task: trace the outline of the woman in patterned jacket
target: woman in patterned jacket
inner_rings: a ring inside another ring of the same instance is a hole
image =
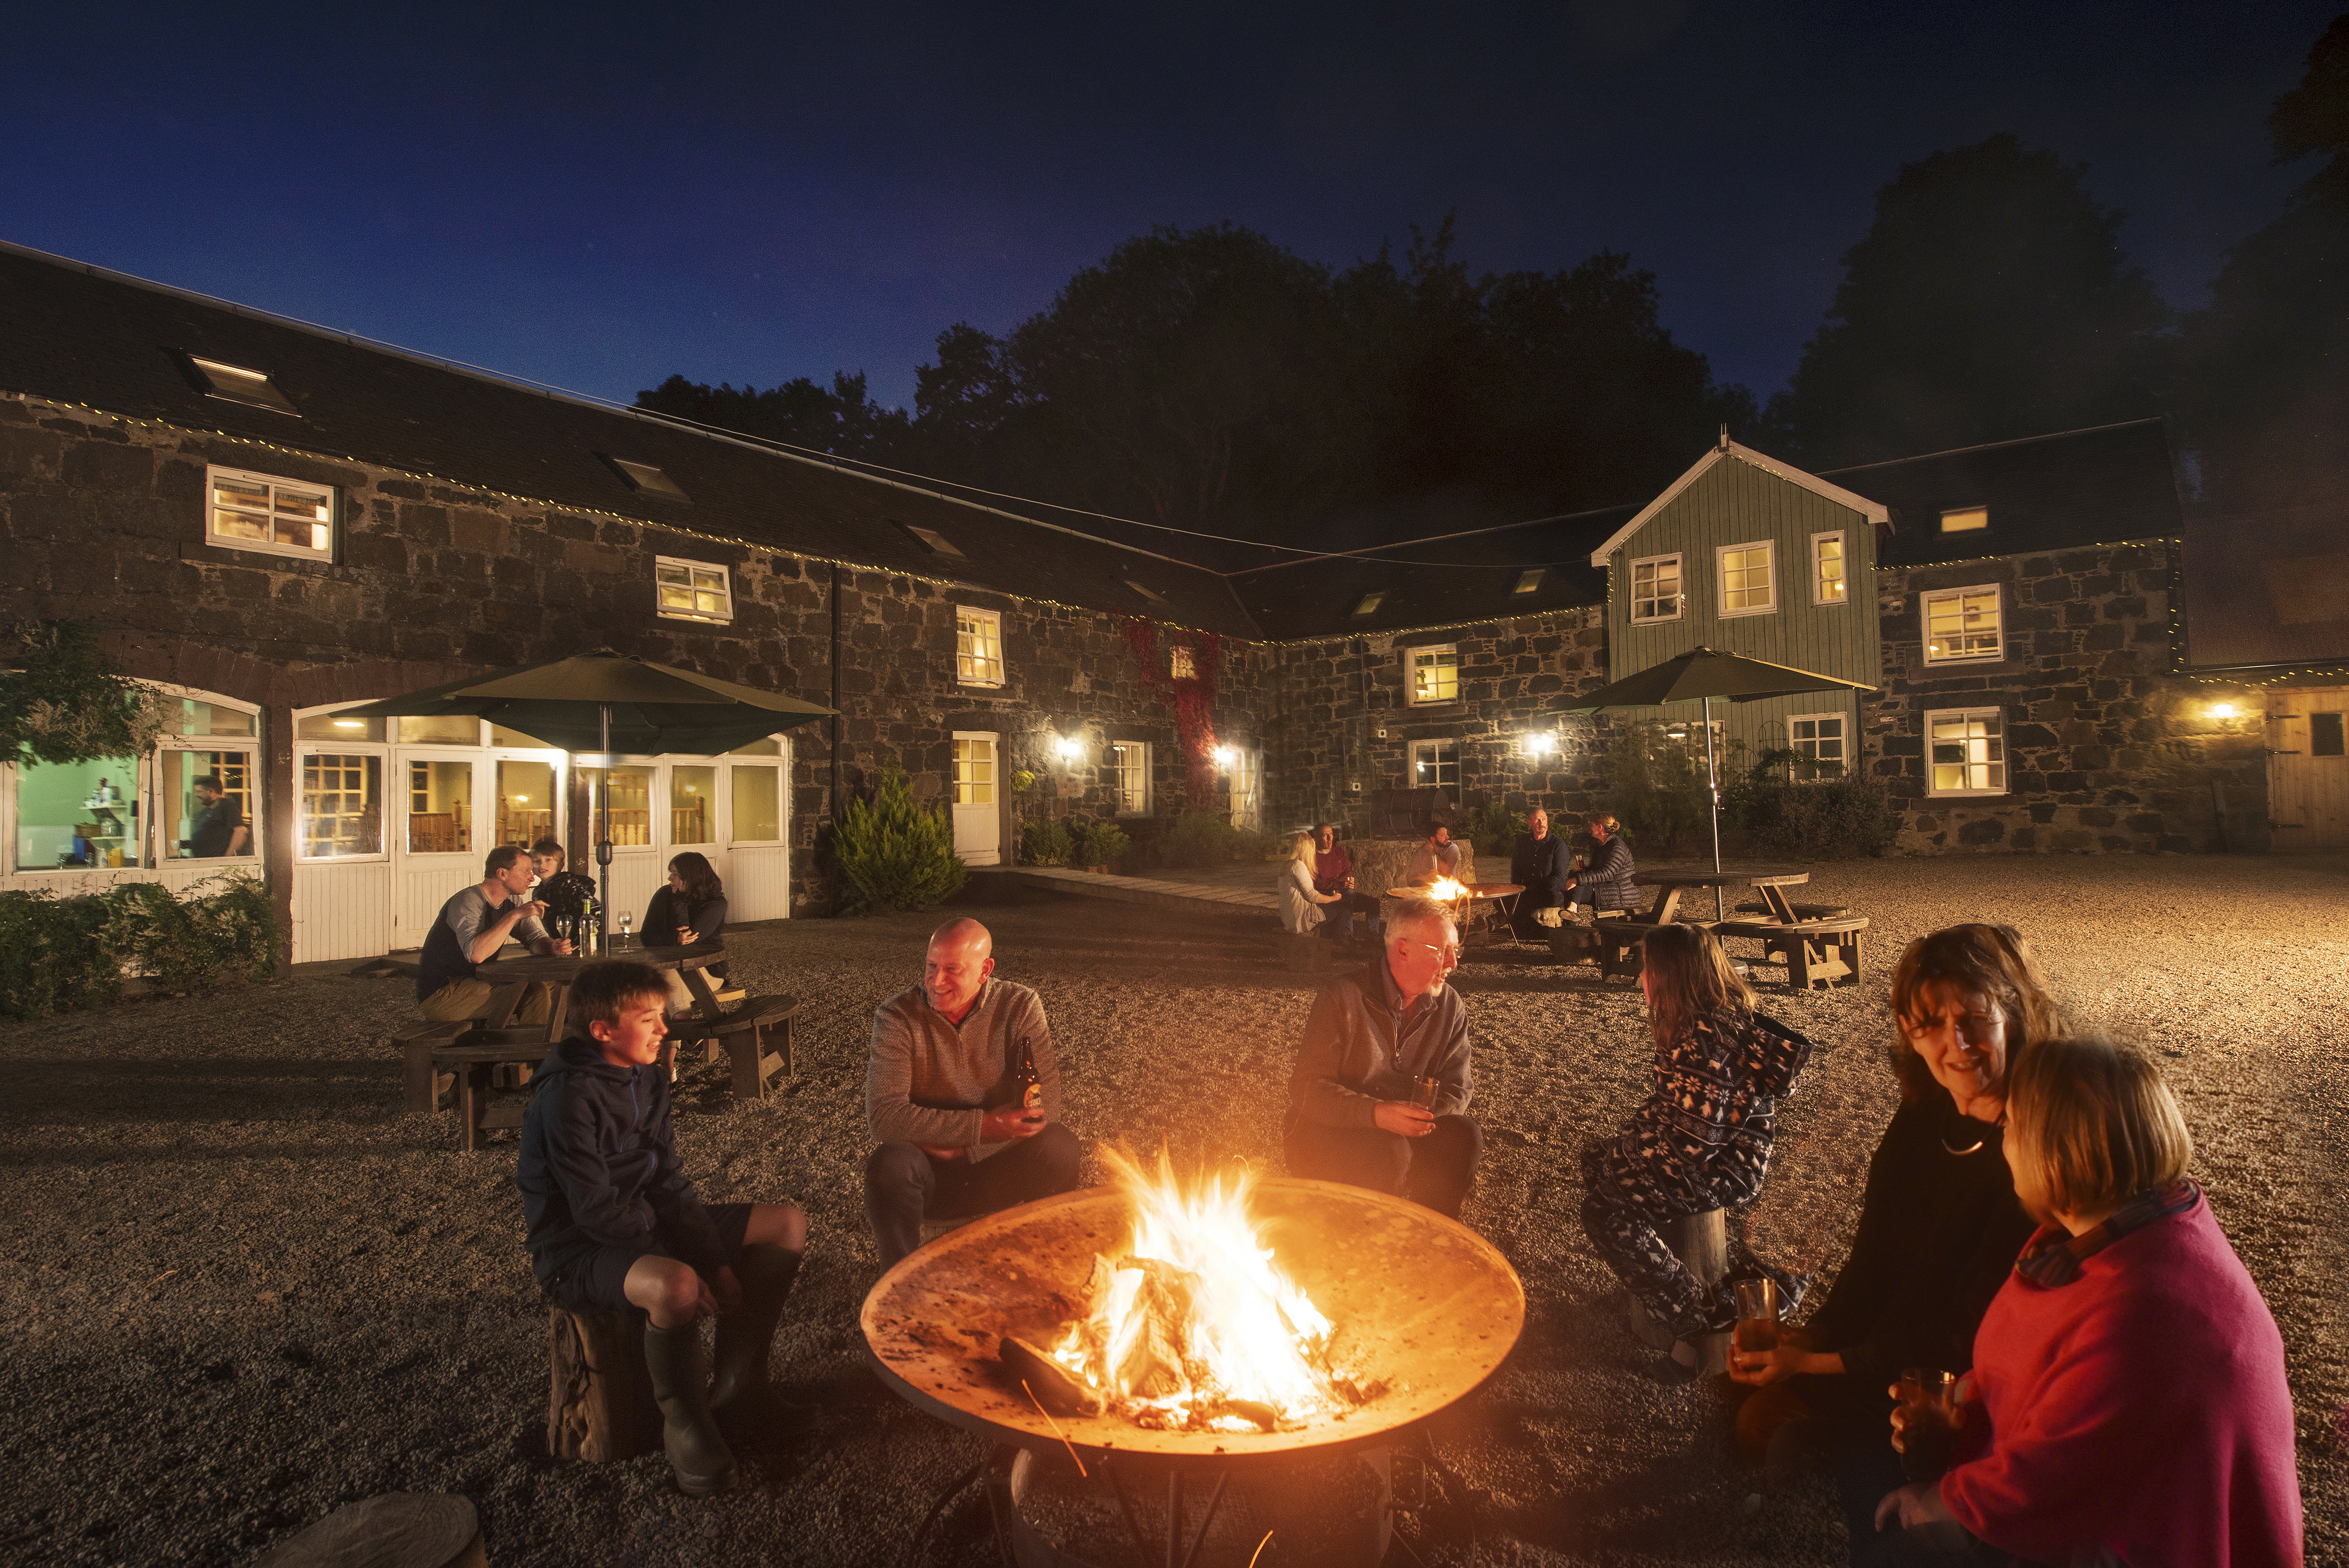
[[[1773,1145],[1776,1101],[1793,1089],[1811,1051],[1810,1041],[1756,1013],[1752,990],[1731,967],[1717,941],[1703,927],[1672,924],[1651,932],[1643,943],[1642,985],[1656,1047],[1654,1088],[1619,1136],[1585,1150],[1582,1163],[1586,1191],[1580,1217],[1593,1245],[1653,1321],[1676,1335],[1671,1359],[1688,1376],[1696,1365],[1695,1337],[1732,1327],[1734,1311],[1725,1283],[1708,1289],[1691,1274],[1657,1233],[1665,1222],[1706,1211],[1751,1203],[1763,1186]],[[1753,1265],[1780,1281],[1784,1295],[1798,1295],[1793,1276]]]

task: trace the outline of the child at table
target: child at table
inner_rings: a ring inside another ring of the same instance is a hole
[[[806,1244],[806,1217],[796,1205],[737,1203],[704,1207],[685,1177],[671,1137],[669,1075],[657,1068],[668,992],[663,973],[639,963],[601,962],[585,967],[571,989],[571,1036],[554,1047],[537,1068],[523,1126],[516,1180],[523,1194],[533,1271],[550,1302],[573,1312],[645,1315],[645,1360],[664,1423],[665,1449],[681,1491],[697,1497],[716,1492],[731,1481],[736,1464],[713,1415],[762,1411],[767,1429],[806,1425],[813,1413],[784,1405],[765,1387],[769,1350]],[[714,1379],[702,1361],[698,1323],[717,1316]]]

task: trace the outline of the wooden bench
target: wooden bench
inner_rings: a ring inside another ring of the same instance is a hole
[[[434,1051],[449,1045],[473,1026],[470,1021],[439,1022],[419,1020],[402,1026],[388,1037],[388,1043],[403,1058],[403,1106],[409,1111],[430,1112],[438,1109],[444,1086],[433,1060]]]
[[[697,1041],[707,1043],[709,1062],[715,1064],[722,1055],[731,1061],[731,1093],[738,1099],[762,1100],[768,1079],[779,1070],[787,1076],[795,1070],[792,1026],[800,1003],[792,996],[755,996],[745,999],[740,1006],[712,1020],[678,1019],[670,1024],[670,1040],[679,1047]]]
[[[1640,945],[1648,934],[1658,928],[1655,923],[1634,914],[1595,920],[1590,928],[1599,944],[1598,964],[1605,979],[1620,975],[1636,977],[1641,971]]]
[[[499,1067],[534,1068],[551,1050],[542,1025],[496,1030],[475,1030],[453,1043],[434,1048],[430,1059],[435,1072],[445,1068],[455,1075],[460,1150],[476,1152],[487,1131],[521,1129],[526,1107],[524,1096],[510,1092],[501,1099],[492,1079]]]
[[[1543,928],[1554,962],[1568,965],[1588,964],[1604,967],[1604,940],[1592,929],[1588,929],[1574,922],[1563,920],[1558,926]],[[1594,922],[1620,921],[1627,917],[1626,911],[1608,909],[1593,911]]]
[[[1810,921],[1840,917],[1849,913],[1849,906],[1836,904],[1808,903],[1786,903],[1785,908],[1792,918],[1782,915],[1764,902],[1748,902],[1733,906],[1741,913],[1759,914],[1777,920],[1783,923],[1800,923]]]
[[[1785,965],[1790,987],[1813,991],[1858,984],[1864,958],[1864,934],[1869,923],[1866,917],[1844,916],[1790,923],[1772,921],[1730,921],[1714,926],[1716,937],[1759,939],[1764,953],[1756,962]]]

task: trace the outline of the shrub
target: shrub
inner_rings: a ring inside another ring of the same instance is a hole
[[[1073,851],[1072,838],[1068,827],[1059,820],[1047,818],[1028,824],[1022,835],[1022,851],[1029,863],[1040,866],[1064,866],[1070,863]]]
[[[1844,775],[1800,784],[1775,784],[1759,792],[1748,823],[1759,842],[1767,849],[1806,860],[1856,858],[1878,854],[1894,841],[1903,820],[1879,781],[1861,775]]]
[[[1285,836],[1256,828],[1235,828],[1232,852],[1240,861],[1258,861],[1269,859],[1285,851],[1292,835]]]
[[[1097,821],[1083,825],[1077,836],[1077,856],[1079,863],[1088,866],[1113,866],[1122,861],[1131,850],[1132,841],[1124,830],[1112,822]]]
[[[1469,838],[1478,858],[1506,857],[1513,852],[1516,838],[1527,830],[1527,819],[1524,814],[1510,811],[1501,801],[1491,801],[1467,818],[1463,826],[1463,835]]]
[[[1701,761],[1686,745],[1664,736],[1661,727],[1651,721],[1619,727],[1607,757],[1608,809],[1622,821],[1643,849],[1662,855],[1683,839],[1704,829],[1711,804]]]
[[[883,774],[871,799],[852,799],[843,811],[833,838],[833,851],[843,882],[842,903],[846,907],[866,911],[925,909],[938,903],[962,888],[968,869],[955,853],[949,810],[919,806],[910,799],[903,774]]]
[[[1237,832],[1225,816],[1203,812],[1185,812],[1159,837],[1160,856],[1165,864],[1177,867],[1202,867],[1231,861],[1237,842]]]
[[[158,991],[201,995],[271,975],[281,934],[261,881],[241,872],[205,879],[178,897],[159,882],[118,883],[96,894],[59,897],[48,891],[0,892],[0,1016],[31,1018],[100,1006],[118,1000],[130,974],[143,975]]]

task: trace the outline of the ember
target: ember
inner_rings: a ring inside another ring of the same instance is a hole
[[[1147,1429],[1195,1431],[1294,1430],[1318,1416],[1340,1416],[1383,1393],[1383,1382],[1360,1383],[1333,1358],[1336,1327],[1279,1267],[1248,1207],[1253,1171],[1209,1174],[1185,1186],[1162,1150],[1154,1177],[1117,1150],[1103,1147],[1102,1157],[1138,1212],[1128,1253],[1115,1261],[1097,1253],[1079,1302],[1081,1315],[1049,1356],[1084,1398]]]

